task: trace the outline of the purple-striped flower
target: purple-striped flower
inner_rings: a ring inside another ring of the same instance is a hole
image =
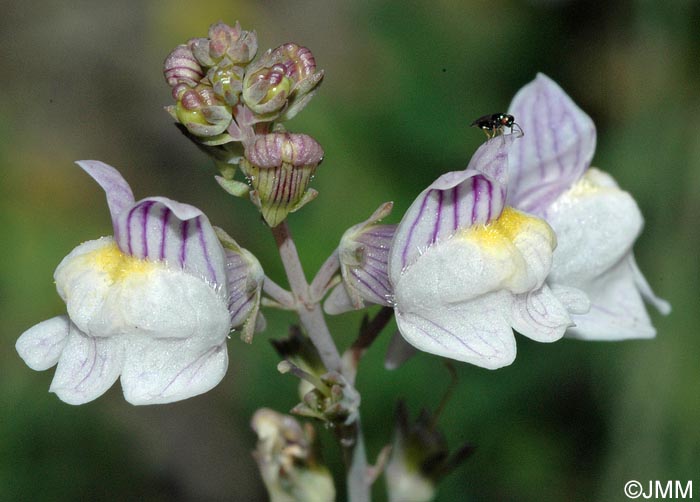
[[[573,315],[574,326],[567,331],[568,335],[591,340],[611,340],[654,337],[655,332],[644,306],[645,299],[666,315],[671,309],[668,303],[656,297],[635,263],[632,247],[643,226],[643,220],[640,210],[631,195],[620,189],[611,176],[595,168],[589,168],[596,146],[596,130],[593,122],[556,83],[540,73],[535,80],[523,87],[515,96],[509,110],[525,131],[525,135],[509,152],[509,169],[508,204],[546,219],[556,233],[558,242],[548,282],[552,287],[564,286],[581,290],[588,295],[592,306],[587,313]]]
[[[389,202],[383,204],[365,221],[350,228],[343,234],[338,249],[338,254],[342,278],[342,282],[335,287],[324,303],[324,310],[329,314],[339,314],[350,310],[363,308],[368,303],[389,306],[392,292],[388,276],[388,257],[391,244],[397,226],[377,223],[388,215],[394,205]]]
[[[518,139],[515,135],[504,135],[488,141],[477,150],[466,170],[444,174],[419,195],[398,225],[389,258],[389,276],[394,292],[394,305],[398,328],[405,340],[420,350],[494,369],[513,363],[516,353],[513,329],[536,341],[549,342],[559,339],[572,323],[567,308],[582,309],[581,298],[569,298],[565,307],[544,282],[549,272],[556,239],[552,229],[542,220],[505,206],[507,177],[507,153]]]
[[[120,377],[125,399],[133,404],[156,404],[180,400],[208,391],[221,380],[227,368],[228,360],[225,342],[232,326],[233,313],[228,306],[237,304],[230,294],[227,256],[206,216],[195,207],[160,197],[152,197],[136,202],[128,184],[114,168],[97,161],[84,161],[77,163],[105,190],[115,235],[80,244],[60,263],[54,275],[58,293],[66,303],[68,315],[55,317],[30,328],[19,338],[16,347],[20,355],[32,369],[43,370],[58,364],[50,390],[68,404],[81,404],[99,397]]]

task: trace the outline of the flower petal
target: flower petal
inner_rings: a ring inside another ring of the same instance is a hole
[[[503,313],[509,311],[513,300],[512,295],[504,290],[485,295],[473,301],[454,305],[444,304],[436,305],[431,309],[425,309],[418,312],[402,312],[400,308],[396,308],[396,318],[398,327],[405,340],[415,347],[423,351],[473,364],[490,369],[495,369],[511,364],[516,357],[516,347],[513,331]]]
[[[511,322],[514,329],[525,336],[539,342],[552,342],[561,339],[566,329],[574,324],[565,307],[551,291],[547,285],[543,285],[539,290],[517,295],[513,304],[512,317]]]
[[[515,140],[515,135],[504,135],[488,141],[477,150],[467,170],[463,171],[449,172],[441,176],[417,197],[404,216],[396,231],[389,259],[389,274],[392,279],[398,276],[402,270],[414,263],[429,247],[438,242],[447,240],[460,230],[478,224],[486,224],[500,215],[504,205],[506,193],[506,186],[498,180],[506,180],[507,152]]]
[[[578,179],[589,166],[595,150],[596,132],[593,122],[554,81],[540,73],[535,80],[523,87],[514,97],[509,110],[525,133],[524,137],[510,150],[508,162],[510,173],[508,192],[508,204],[530,213],[541,215],[547,206]]]
[[[576,326],[567,330],[567,336],[588,340],[611,341],[639,338],[653,338],[656,333],[647,313],[637,283],[638,271],[631,252],[625,259],[604,274],[591,280],[587,286],[586,291],[591,299],[591,308],[587,314],[571,316]]]
[[[549,278],[549,282],[582,289],[587,292],[587,283],[592,279],[605,273],[625,256],[630,253],[635,240],[641,231],[643,224],[642,216],[634,199],[627,193],[618,188],[610,176],[592,167],[580,181],[558,198],[547,211],[547,220],[556,233],[558,245],[554,252],[551,272]]]
[[[405,310],[414,311],[440,304],[448,305],[468,301],[497,290],[505,290],[515,294],[526,293],[540,288],[550,270],[551,258],[555,240],[552,230],[543,220],[506,208],[498,219],[485,226],[478,225],[430,247],[411,265],[391,278],[394,289],[394,303]]]
[[[361,308],[362,300],[375,304],[388,305],[388,300],[391,296],[392,291],[388,276],[388,257],[393,237],[396,229],[396,225],[376,225],[364,229],[353,236],[347,237],[347,232],[343,237],[339,248],[341,263],[341,270],[344,281],[355,304],[355,308]]]
[[[16,342],[16,349],[19,355],[32,370],[42,371],[48,369],[56,364],[67,342],[70,328],[70,319],[66,316],[58,316],[42,322],[25,331]]]
[[[344,298],[340,293],[340,289],[336,287],[336,292],[326,303],[330,312],[341,313],[347,310],[346,300],[350,302],[350,309],[360,309],[364,307],[366,302],[388,306],[392,294],[392,290],[388,276],[388,256],[397,225],[386,225],[378,224],[379,220],[389,215],[393,206],[391,201],[383,204],[366,220],[347,229],[341,238],[338,248],[338,256],[343,283],[346,293]]]
[[[590,300],[586,294],[579,289],[556,284],[551,284],[550,287],[552,293],[570,314],[586,314],[590,309]]]
[[[498,136],[487,141],[479,147],[470,160],[467,169],[472,169],[480,172],[496,180],[499,184],[507,185],[509,178],[509,168],[508,164],[509,154],[515,142],[520,140],[522,136],[515,134],[507,134]]]
[[[129,275],[113,286],[106,297],[101,311],[97,313],[89,325],[91,334],[97,333],[116,337],[130,335],[140,338],[163,339],[190,339],[208,346],[218,345],[225,340],[230,330],[230,316],[226,301],[210,287],[197,278],[182,271],[162,267],[149,270],[144,275],[136,274]]]
[[[117,250],[112,237],[104,237],[96,240],[84,242],[71,251],[61,262],[56,269],[54,277],[58,294],[65,301],[70,319],[81,331],[91,334],[90,326],[93,319],[98,318],[113,281],[108,273],[100,265],[101,260],[92,258],[113,249]]]
[[[67,343],[60,357],[53,381],[49,390],[57,394],[60,399],[68,404],[79,405],[93,400],[100,396],[110,388],[117,379],[122,368],[124,352],[122,342],[118,339],[87,336],[71,323],[70,330]]]
[[[121,175],[115,168],[100,161],[92,160],[85,160],[75,162],[100,185],[105,191],[113,225],[116,231],[116,225],[117,217],[127,208],[133,204],[135,200],[132,191],[128,184]]]
[[[259,310],[262,286],[264,281],[265,275],[259,261],[248,251],[236,245],[236,249],[225,248],[226,262],[226,270],[229,294],[228,309],[231,316],[231,326],[235,328],[241,327],[241,338],[248,343],[252,342],[254,332],[259,331],[259,327],[264,327],[264,320],[260,319],[261,323],[258,327]]]
[[[505,197],[505,186],[478,171],[468,170],[445,174],[420,194],[410,207],[397,227],[389,258],[389,276],[394,280],[400,275],[402,270],[412,265],[426,250],[439,241],[445,241],[461,229],[478,223],[485,224],[501,214]]]
[[[132,404],[137,405],[170,403],[204,393],[219,383],[225,374],[228,364],[228,356],[225,343],[213,346],[203,347],[191,339],[184,340],[166,339],[157,340],[140,339],[128,348],[121,379],[125,399]]]
[[[135,204],[118,216],[115,228],[116,241],[122,252],[138,258],[154,261],[166,261],[170,267],[177,267],[208,282],[211,286],[226,291],[226,277],[224,269],[224,252],[208,219],[200,210],[192,206],[160,197],[150,197]]]
[[[653,306],[663,315],[669,315],[671,312],[671,307],[670,303],[655,295],[652,289],[639,269],[633,255],[630,259],[635,279],[635,285],[645,301]]]
[[[453,171],[442,175],[420,194],[405,214],[396,231],[389,259],[389,276],[393,279],[404,269],[409,266],[429,247],[436,242],[447,239],[462,229],[477,224],[485,224],[499,216],[505,204],[508,154],[516,138],[512,133],[492,139],[481,145],[472,158],[467,169],[463,171]]]

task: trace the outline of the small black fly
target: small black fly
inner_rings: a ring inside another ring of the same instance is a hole
[[[514,121],[514,117],[511,115],[503,113],[495,113],[480,117],[472,122],[471,126],[478,127],[484,131],[489,140],[499,134],[503,134],[504,128],[510,128],[511,133],[513,132],[513,128],[517,127],[520,136],[525,135],[521,127]]]

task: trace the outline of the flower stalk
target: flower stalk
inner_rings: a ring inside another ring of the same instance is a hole
[[[271,229],[276,242],[292,293],[296,301],[298,315],[302,326],[316,348],[327,370],[342,373],[343,367],[338,349],[333,341],[319,303],[311,298],[310,291],[298,254],[297,248],[291,236],[287,222],[284,221]],[[367,502],[371,499],[368,478],[368,465],[359,415],[348,427],[336,428],[342,449],[347,469],[348,501],[353,502]],[[328,262],[328,270],[334,269],[332,257]]]
[[[333,341],[318,303],[311,302],[309,296],[309,287],[299,258],[297,249],[289,231],[286,221],[271,229],[276,242],[292,293],[296,299],[297,311],[302,325],[318,350],[323,363],[329,371],[341,371],[340,355]]]

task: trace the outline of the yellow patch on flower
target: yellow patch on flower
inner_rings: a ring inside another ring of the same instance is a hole
[[[118,282],[130,277],[146,274],[155,269],[163,267],[164,263],[149,261],[127,255],[121,252],[115,242],[110,245],[97,249],[82,256],[87,265],[98,269],[109,275],[110,279],[114,282]]]
[[[521,212],[509,207],[505,207],[498,219],[492,221],[486,225],[482,225],[471,228],[466,231],[464,237],[477,241],[483,247],[488,248],[510,246],[522,233],[535,233],[546,236],[553,248],[556,241],[555,235],[547,223],[541,219]]]

